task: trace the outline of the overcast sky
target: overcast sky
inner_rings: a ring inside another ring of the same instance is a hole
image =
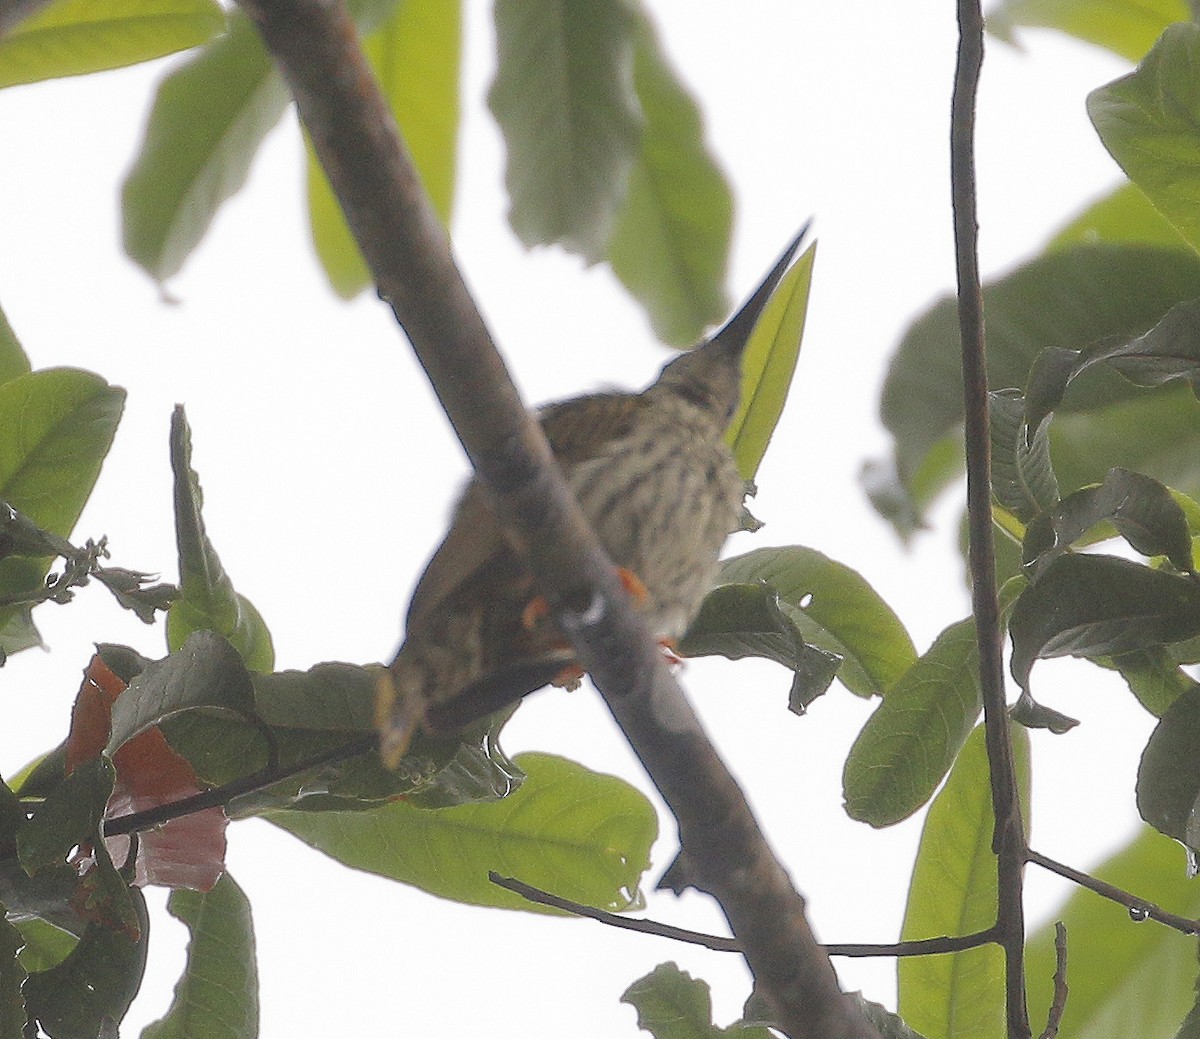
[[[131,391],[122,427],[77,535],[109,535],[116,564],[175,575],[166,437],[171,405],[186,402],[210,534],[235,585],[257,605],[272,629],[279,668],[388,658],[412,584],[440,532],[466,463],[390,315],[372,298],[341,304],[321,281],[303,226],[301,137],[290,112],[268,140],[244,192],[227,205],[204,244],[163,293],[120,253],[118,188],[136,148],[159,65],[0,92],[0,301],[35,365],[89,367]],[[751,288],[802,219],[814,213],[819,246],[809,324],[793,396],[759,478],[761,533],[731,541],[729,552],[790,542],[811,545],[860,570],[896,609],[921,649],[968,608],[952,531],[958,505],[940,508],[937,527],[906,551],[868,506],[856,480],[861,463],[888,450],[876,409],[886,359],[909,320],[954,283],[946,163],[954,35],[953,6],[660,0],[651,4],[664,46],[705,110],[709,140],[737,193],[731,296]],[[257,928],[264,1039],[332,1033],[634,1036],[634,1012],[616,1000],[627,985],[669,958],[713,983],[719,1023],[736,1016],[749,985],[737,959],[577,922],[461,907],[342,868],[262,822],[231,827],[229,867],[252,900]],[[788,676],[774,665],[693,661],[683,679],[810,904],[821,937],[833,941],[894,941],[921,820],[879,834],[846,819],[840,808],[840,764],[870,708],[836,687],[801,720],[785,713]],[[488,4],[470,2],[455,236],[456,255],[529,401],[649,382],[667,355],[611,276],[552,249],[525,253],[506,227],[502,145],[482,100],[493,69]],[[1117,58],[1047,33],[1029,32],[1024,53],[992,41],[985,67],[979,126],[983,270],[997,274],[1037,251],[1051,230],[1120,178],[1084,116],[1085,92],[1126,70]],[[1041,698],[1086,723],[1065,739],[1035,735],[1035,779],[1048,787],[1103,748],[1107,768],[1068,804],[1048,791],[1034,803],[1035,844],[1047,853],[1087,866],[1132,833],[1136,740],[1106,741],[1108,733],[1149,730],[1149,719],[1095,669],[1039,663]],[[0,772],[7,774],[61,738],[91,642],[126,642],[153,656],[163,653],[161,630],[144,628],[91,588],[70,609],[42,608],[37,616],[51,652],[16,656],[1,675],[9,720],[0,729]],[[593,692],[535,696],[506,730],[505,748],[550,750],[648,786]],[[182,927],[156,914],[147,983],[128,1020],[130,1034],[165,1011],[182,962]],[[704,930],[723,927],[705,898],[652,896],[650,914]],[[845,984],[886,1003],[894,998],[893,964],[838,963]],[[1032,874],[1031,911],[1044,917],[1065,889]],[[674,825],[660,812],[659,872],[674,854]]]

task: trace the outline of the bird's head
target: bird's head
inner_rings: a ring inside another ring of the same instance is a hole
[[[808,230],[807,222],[756,289],[736,313],[712,336],[668,363],[651,389],[655,393],[664,391],[680,395],[727,424],[739,406],[742,377],[742,357],[753,330],[774,290],[788,269]]]

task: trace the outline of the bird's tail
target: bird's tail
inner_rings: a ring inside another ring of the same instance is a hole
[[[425,690],[423,669],[405,653],[403,646],[389,667],[382,671],[376,685],[375,722],[379,737],[379,751],[383,764],[389,769],[395,769],[409,748],[414,737],[424,722],[428,700]]]

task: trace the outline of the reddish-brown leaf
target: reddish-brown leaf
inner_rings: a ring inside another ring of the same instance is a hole
[[[133,882],[140,887],[149,884],[205,891],[212,889],[224,870],[226,815],[219,807],[178,817],[140,834]],[[202,791],[192,766],[169,745],[161,730],[151,726],[123,744],[112,757],[117,779],[104,816],[111,819],[181,800]],[[101,753],[110,736],[112,705],[126,686],[97,655],[91,660],[73,710],[71,730],[67,742],[66,767],[68,772]],[[119,865],[126,861],[131,838],[121,834],[105,840],[110,857]]]

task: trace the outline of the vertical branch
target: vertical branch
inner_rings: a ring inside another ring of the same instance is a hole
[[[969,559],[995,823],[993,847],[998,857],[998,934],[1005,953],[1008,1036],[1012,1039],[1028,1039],[1031,1033],[1026,1004],[1023,961],[1024,931],[1022,882],[1025,842],[1004,691],[1001,632],[991,516],[989,415],[982,293],[978,266],[976,192],[974,161],[975,100],[983,57],[983,18],[979,0],[958,0],[959,44],[951,113],[951,168],[959,316],[962,351],[969,528]]]

